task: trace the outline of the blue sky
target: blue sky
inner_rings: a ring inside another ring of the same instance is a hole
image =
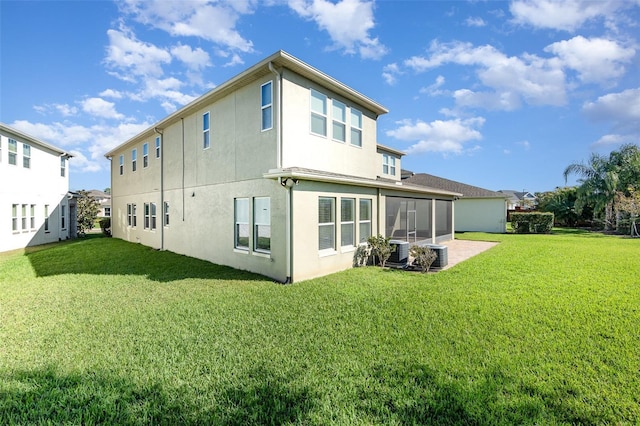
[[[516,0],[508,2],[490,1],[242,0],[222,1],[10,1],[0,0],[0,121],[73,153],[70,177],[70,189],[103,189],[111,185],[105,153],[175,110],[281,48],[385,106],[391,111],[378,120],[378,142],[406,152],[402,168],[428,173],[493,190],[504,189],[543,191],[564,185],[563,170],[569,164],[587,159],[592,152],[606,154],[625,143],[640,143],[640,1]]]

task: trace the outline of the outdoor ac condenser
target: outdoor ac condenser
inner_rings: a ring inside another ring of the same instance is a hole
[[[390,245],[396,247],[395,251],[392,252],[388,262],[393,263],[404,264],[408,264],[409,252],[409,243],[401,240],[390,240]]]
[[[448,250],[447,252],[448,247],[444,245],[427,244],[427,247],[435,251],[437,255],[436,259],[431,266],[433,268],[442,268],[448,265],[448,260]]]

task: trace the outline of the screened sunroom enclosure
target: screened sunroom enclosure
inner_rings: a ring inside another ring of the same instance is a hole
[[[453,235],[453,206],[451,200],[428,199],[387,196],[385,205],[386,217],[386,236],[396,240],[406,241],[410,243],[430,243],[451,239]]]

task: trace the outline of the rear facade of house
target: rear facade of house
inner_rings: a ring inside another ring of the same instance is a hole
[[[68,198],[69,183],[68,172],[69,154],[64,151],[8,126],[0,123],[0,207],[0,252],[63,240],[74,236],[74,202]]]
[[[453,199],[458,194],[402,183],[400,177],[402,153],[376,143],[376,120],[386,109],[370,99],[286,53],[279,51],[162,120],[152,127],[106,154],[111,161],[112,231],[115,237],[259,273],[282,282],[292,282],[328,274],[352,267],[356,248],[370,236],[380,234],[415,243],[451,239],[453,234]]]

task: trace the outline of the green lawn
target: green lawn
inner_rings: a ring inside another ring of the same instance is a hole
[[[429,275],[364,267],[284,287],[260,276],[96,235],[23,253],[0,254],[0,424],[341,424],[640,424],[640,241],[574,231],[558,231],[553,235],[512,235],[462,234],[460,238],[500,240],[498,246],[446,271]]]

